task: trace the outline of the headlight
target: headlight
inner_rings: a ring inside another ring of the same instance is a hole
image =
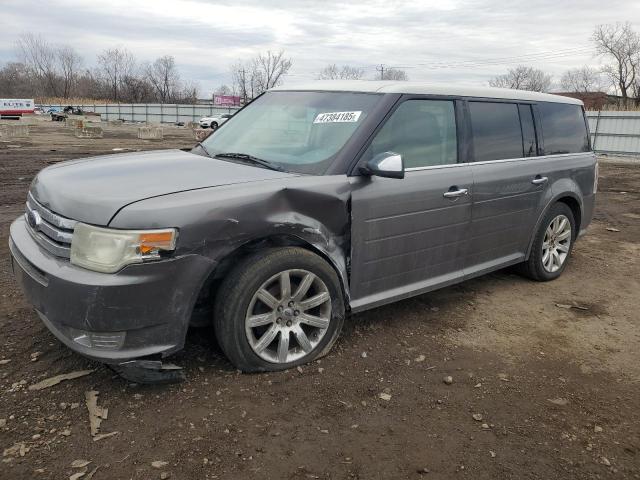
[[[92,270],[105,273],[114,273],[126,265],[159,258],[162,251],[171,251],[175,249],[175,245],[177,233],[176,229],[148,230],[120,230],[97,227],[77,222],[72,238],[70,260],[75,265]]]

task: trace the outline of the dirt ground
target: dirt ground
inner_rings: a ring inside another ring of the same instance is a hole
[[[187,382],[169,386],[142,386],[126,382],[107,368],[70,352],[49,333],[22,297],[12,278],[7,245],[10,221],[22,213],[29,183],[38,170],[58,161],[125,148],[136,149],[187,147],[194,143],[190,130],[167,126],[163,142],[139,141],[132,126],[107,126],[103,140],[80,140],[59,124],[38,123],[28,139],[0,140],[0,399],[0,479],[64,479],[86,471],[82,479],[421,479],[640,479],[640,164],[602,163],[596,215],[587,235],[576,244],[573,257],[562,278],[552,283],[533,283],[505,270],[449,288],[354,316],[346,322],[344,333],[329,356],[302,369],[273,374],[246,375],[236,372],[219,352],[208,329],[192,330],[184,350],[173,359],[187,370]],[[98,404],[108,408],[108,418],[102,422],[101,432],[118,434],[92,442],[84,392],[99,390]],[[27,387],[51,376],[83,369],[96,369],[92,374],[33,392]],[[71,465],[76,459],[92,462],[78,469]],[[451,375],[453,384],[442,381]]]

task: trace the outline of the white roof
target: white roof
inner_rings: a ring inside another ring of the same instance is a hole
[[[438,84],[432,84],[420,82],[392,81],[342,80],[319,80],[312,82],[275,87],[271,90],[290,91],[340,91],[374,93],[391,93],[437,95],[507,99],[575,104],[583,105],[582,100],[556,95],[520,90],[485,87]]]

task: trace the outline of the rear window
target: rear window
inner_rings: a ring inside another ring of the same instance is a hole
[[[523,140],[518,109],[518,105],[514,103],[480,102],[469,102],[475,161],[483,161],[518,158],[523,157]]]
[[[577,105],[557,103],[545,103],[538,103],[538,108],[541,115],[544,144],[544,151],[545,155],[576,153],[589,151],[589,144],[586,125],[583,113],[581,106]]]

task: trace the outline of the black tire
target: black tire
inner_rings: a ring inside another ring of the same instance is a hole
[[[564,203],[559,202],[553,205],[548,211],[536,231],[530,254],[528,260],[519,265],[519,273],[535,281],[549,281],[554,280],[560,276],[569,262],[574,242],[577,236],[575,221],[572,210]],[[546,230],[554,219],[560,215],[563,215],[568,218],[571,226],[571,232],[569,248],[566,258],[558,270],[552,273],[545,268],[543,262],[543,244]]]
[[[335,270],[321,257],[307,250],[297,247],[271,248],[243,259],[225,278],[217,291],[214,308],[214,328],[217,340],[222,350],[234,366],[244,372],[257,372],[285,370],[314,360],[327,354],[339,336],[344,321],[345,311],[344,300],[341,285]],[[284,363],[274,363],[261,358],[251,347],[245,329],[245,318],[252,298],[265,281],[281,272],[294,269],[302,269],[314,274],[324,282],[330,295],[331,307],[329,324],[324,335],[314,349],[299,359]]]
[[[210,128],[213,130],[215,130],[219,127],[218,126],[217,122],[213,122],[210,124]]]

